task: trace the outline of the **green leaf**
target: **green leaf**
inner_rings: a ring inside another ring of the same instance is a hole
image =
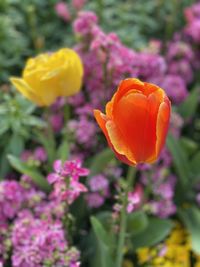
[[[44,147],[46,151],[48,156],[48,161],[50,169],[51,168],[56,156],[56,148],[55,137],[53,133],[51,128],[48,127],[48,133],[44,134],[44,132],[39,131],[35,131],[35,135],[36,135],[39,141]]]
[[[51,188],[46,179],[34,168],[29,166],[24,162],[23,162],[19,159],[16,157],[12,155],[8,155],[7,157],[9,162],[13,168],[17,170],[17,171],[21,173],[29,176],[37,186],[41,188],[42,190],[46,191],[50,191],[50,187]]]
[[[0,123],[0,135],[4,134],[9,128],[9,124],[7,119],[4,117],[5,118],[1,118]]]
[[[180,209],[178,213],[179,213],[180,216],[188,230],[191,236],[192,242],[192,248],[194,251],[195,252],[199,254],[200,252],[200,211],[197,207],[193,206],[186,209]]]
[[[13,135],[11,137],[9,145],[8,152],[14,155],[15,156],[19,156],[22,152],[24,148],[24,138],[20,135],[17,133],[13,133]]]
[[[30,116],[26,117],[23,121],[23,122],[25,125],[34,126],[39,128],[43,128],[47,127],[47,123],[43,120],[39,118],[38,118],[35,116]]]
[[[63,141],[60,145],[57,151],[57,159],[61,159],[62,161],[63,162],[67,160],[69,155],[69,144],[67,140],[63,140]]]
[[[183,147],[189,157],[191,155],[198,149],[198,144],[192,140],[186,137],[181,137],[180,139],[180,143],[182,147]]]
[[[132,234],[130,235],[135,235],[140,233],[146,229],[148,225],[148,218],[144,211],[136,211],[132,213],[128,215],[127,220],[127,227],[128,233]]]
[[[93,160],[90,166],[90,176],[97,174],[103,171],[109,162],[110,162],[115,159],[114,153],[108,147],[101,152],[96,155]]]
[[[200,151],[198,151],[192,158],[190,161],[190,168],[192,175],[193,179],[192,179],[195,183],[195,181],[199,181],[200,177]]]
[[[98,239],[105,247],[108,246],[106,247],[110,247],[114,244],[112,244],[112,240],[110,239],[108,234],[104,228],[101,222],[96,218],[92,216],[91,219],[91,223],[94,231]]]
[[[98,243],[99,256],[98,259],[98,265],[102,267],[114,267],[112,256],[111,256],[113,245],[112,239],[110,237],[109,233],[107,233],[100,221],[94,217],[91,217],[91,221],[92,227],[97,239]],[[96,264],[95,266],[97,266]]]
[[[134,236],[132,239],[133,248],[136,249],[140,248],[141,247],[151,246],[155,245],[165,239],[169,234],[173,226],[173,225],[172,221],[168,219],[150,218],[149,217],[149,222],[147,227],[140,233]]]
[[[192,117],[195,113],[198,106],[199,100],[199,87],[193,89],[187,98],[178,108],[178,113],[180,113],[182,117],[187,118],[188,118]]]
[[[167,146],[171,153],[172,154],[173,162],[182,185],[186,187],[189,182],[189,178],[190,176],[189,165],[187,155],[183,149],[180,143],[180,141],[175,139],[172,135],[168,135],[167,142]]]

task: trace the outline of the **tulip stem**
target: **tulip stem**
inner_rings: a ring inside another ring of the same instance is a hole
[[[116,267],[121,267],[122,265],[123,255],[124,247],[126,236],[127,218],[127,212],[126,210],[128,202],[128,194],[130,190],[133,185],[136,171],[136,169],[132,167],[129,167],[127,175],[127,182],[124,194],[123,196],[121,213],[120,216],[120,230],[119,234],[117,250],[116,261]]]

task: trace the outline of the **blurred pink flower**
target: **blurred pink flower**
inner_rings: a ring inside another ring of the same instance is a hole
[[[62,18],[63,20],[67,22],[68,21],[71,19],[71,15],[67,5],[65,2],[59,1],[61,2],[58,2],[55,6],[55,10],[58,16]]]
[[[72,0],[72,5],[75,9],[79,10],[82,9],[86,2],[86,0]]]

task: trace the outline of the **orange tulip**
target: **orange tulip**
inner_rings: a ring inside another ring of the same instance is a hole
[[[107,139],[109,145],[115,153],[118,159],[130,165],[135,165],[142,162],[149,163],[153,163],[158,157],[165,142],[169,124],[171,104],[168,98],[163,90],[154,84],[143,82],[134,78],[130,78],[122,81],[113,97],[106,105],[106,114],[101,113],[99,110],[94,110],[95,117],[99,125]]]

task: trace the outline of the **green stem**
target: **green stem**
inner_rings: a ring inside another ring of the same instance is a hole
[[[136,171],[135,168],[131,167],[129,167],[127,175],[127,182],[126,187],[123,198],[120,220],[120,229],[118,242],[116,260],[116,267],[120,267],[122,266],[123,254],[124,245],[126,236],[127,218],[127,213],[126,209],[128,200],[128,194],[132,185],[133,185],[134,180]]]

